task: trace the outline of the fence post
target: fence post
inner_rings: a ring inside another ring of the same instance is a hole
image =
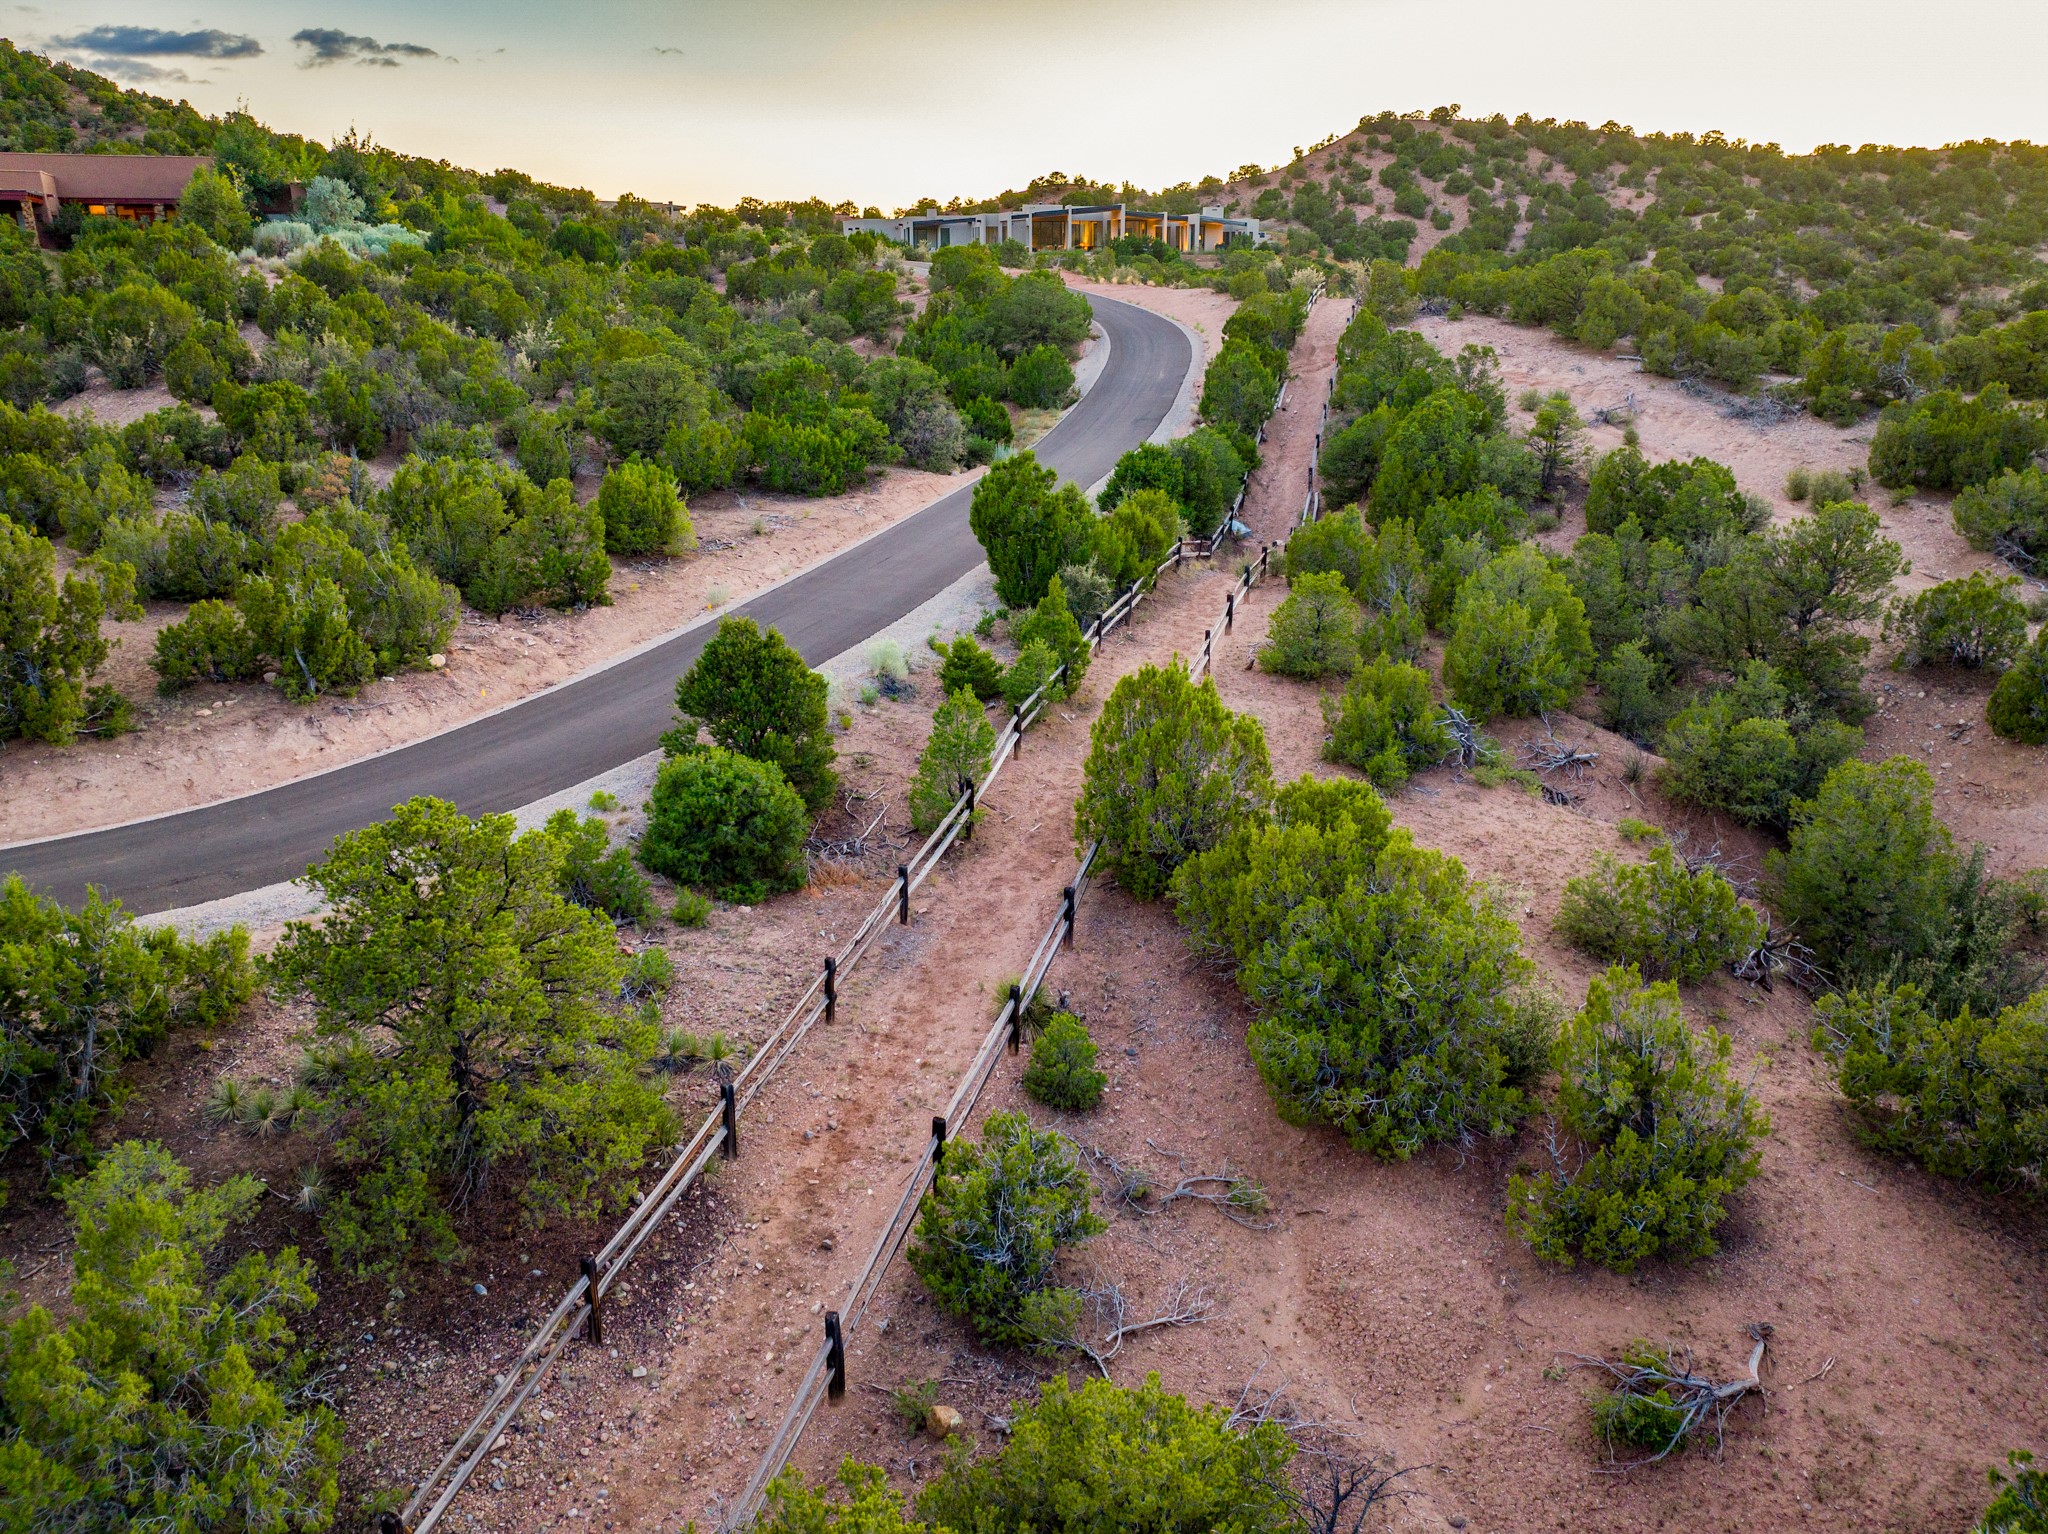
[[[910,923],[910,882],[908,865],[898,864],[899,896],[899,923],[906,925]]]
[[[1011,983],[1008,999],[1010,1011],[1009,1046],[1011,1053],[1017,1053],[1020,1046],[1024,1004],[1019,983]]]
[[[1234,623],[1234,609],[1236,597],[1236,592],[1234,588],[1227,598],[1226,611],[1226,633],[1230,632]]]
[[[398,1513],[386,1511],[379,1514],[377,1524],[378,1534],[410,1534]]]
[[[738,1154],[737,1133],[737,1104],[734,1084],[729,1080],[720,1083],[722,1119],[724,1134],[722,1150],[725,1159],[736,1159]]]
[[[1077,901],[1075,885],[1067,885],[1063,890],[1064,944],[1069,948],[1073,947]]]
[[[1012,713],[1012,725],[1015,737],[1011,753],[1013,757],[1021,750],[1021,741],[1024,731],[1020,705],[1013,704]]]
[[[976,786],[972,778],[962,777],[966,801],[965,811],[960,838],[963,841],[971,841],[973,823],[976,812]]]
[[[935,1174],[942,1161],[948,1130],[947,1121],[943,1116],[934,1115],[932,1121],[932,1134],[936,1142],[933,1152],[933,1164]]]
[[[586,1299],[589,1309],[588,1341],[594,1346],[603,1346],[603,1331],[596,1257],[586,1254],[579,1259],[579,1268],[586,1282]]]
[[[829,1023],[836,1021],[836,1003],[837,999],[836,976],[836,957],[827,954],[824,960],[824,982],[825,1020]]]
[[[826,1367],[827,1371],[827,1393],[830,1400],[837,1401],[844,1397],[846,1385],[845,1354],[839,1312],[827,1311],[824,1326],[827,1343]]]

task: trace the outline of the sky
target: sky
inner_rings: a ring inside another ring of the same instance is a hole
[[[64,0],[0,3],[0,34],[212,113],[242,104],[272,126],[329,141],[352,126],[391,147],[486,170],[508,165],[555,183],[684,203],[818,196],[892,208],[930,197],[985,196],[1049,171],[1156,188],[1256,162],[1268,165],[1375,112],[1460,104],[1464,113],[1614,120],[1644,131],[1714,130],[1803,152],[1818,142],[1936,144],[1969,138],[2048,140],[2048,94],[2038,82],[2048,34],[2044,0],[1520,0],[790,0]]]

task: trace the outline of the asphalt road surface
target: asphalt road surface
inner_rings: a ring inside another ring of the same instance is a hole
[[[16,871],[38,891],[76,905],[92,883],[142,914],[181,908],[297,877],[339,834],[383,819],[393,806],[417,794],[443,797],[470,814],[507,811],[566,789],[652,750],[672,720],[674,687],[717,626],[710,618],[646,649],[487,716],[399,749],[221,803],[93,832],[0,848],[0,871]],[[929,600],[983,561],[968,524],[970,487],[963,487],[857,546],[729,611],[775,628],[814,666],[851,648]],[[1091,296],[1096,318],[1111,340],[1107,366],[1083,400],[1035,447],[1039,458],[1084,488],[1107,476],[1120,454],[1149,437],[1170,410],[1192,359],[1188,337],[1171,322],[1131,305]]]

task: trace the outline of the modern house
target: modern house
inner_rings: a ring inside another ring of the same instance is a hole
[[[196,170],[213,165],[209,157],[0,152],[0,210],[12,214],[23,226],[39,234],[49,229],[63,205],[80,205],[86,214],[152,222],[175,213],[179,199]]]
[[[1212,252],[1237,244],[1263,245],[1267,238],[1258,219],[1229,216],[1219,207],[1206,207],[1191,215],[1134,210],[1120,203],[1100,205],[1029,204],[1020,209],[981,213],[942,213],[935,208],[897,218],[847,218],[840,221],[844,233],[865,231],[906,246],[936,248],[966,244],[996,245],[1009,238],[1034,251],[1096,250],[1125,235],[1153,238],[1186,253]]]

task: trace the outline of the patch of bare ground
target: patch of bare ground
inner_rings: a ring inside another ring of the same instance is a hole
[[[440,732],[557,683],[739,601],[901,520],[974,477],[891,469],[854,494],[817,500],[736,490],[703,495],[690,505],[699,551],[676,559],[614,559],[612,605],[573,613],[533,610],[492,618],[465,608],[441,670],[410,671],[373,682],[354,697],[296,705],[263,686],[199,686],[168,699],[157,697],[149,662],[158,632],[184,616],[183,603],[149,603],[141,621],[105,625],[117,646],[101,676],[136,701],[141,727],[135,734],[56,750],[32,741],[0,745],[0,837],[10,841],[60,835],[198,805],[265,788]],[[594,477],[578,493],[595,494]]]

